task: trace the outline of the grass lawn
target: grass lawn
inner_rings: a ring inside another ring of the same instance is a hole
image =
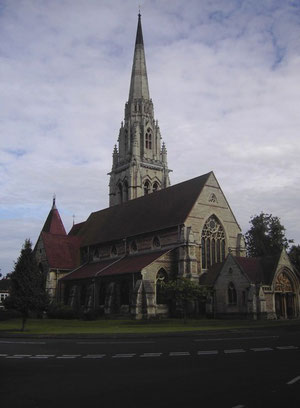
[[[128,333],[135,334],[168,333],[174,332],[197,331],[234,329],[247,328],[254,328],[291,326],[298,326],[300,330],[300,320],[291,320],[273,321],[261,320],[257,321],[239,320],[218,320],[196,319],[189,319],[185,325],[182,319],[172,319],[152,320],[148,321],[144,320],[107,320],[103,319],[94,321],[50,319],[28,319],[25,328],[24,334],[64,335],[65,334],[124,334]],[[21,319],[11,319],[9,320],[0,322],[0,333],[4,334],[13,333],[20,333]]]

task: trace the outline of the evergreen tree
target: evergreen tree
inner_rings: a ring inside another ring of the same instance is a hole
[[[280,222],[279,218],[270,214],[266,214],[262,212],[262,213],[251,218],[250,223],[251,227],[245,235],[245,238],[248,256],[253,257],[257,257],[269,255],[277,255],[283,248],[287,249],[292,240],[288,240],[285,235],[285,228]]]
[[[293,245],[290,250],[289,252],[289,256],[292,263],[294,265],[298,272],[300,272],[300,245]]]
[[[5,299],[4,304],[6,308],[14,309],[18,311],[22,314],[22,325],[21,330],[24,331],[25,323],[29,315],[29,312],[33,311],[42,312],[47,307],[48,301],[48,297],[45,290],[44,283],[44,278],[41,271],[39,270],[32,248],[31,240],[26,239],[17,262],[15,264],[14,270],[11,274],[11,280],[10,295]]]

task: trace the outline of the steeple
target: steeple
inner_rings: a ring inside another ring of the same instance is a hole
[[[125,117],[121,124],[118,140],[118,147],[113,148],[113,162],[112,169],[110,173],[110,206],[118,204],[141,196],[166,187],[170,186],[169,171],[167,163],[167,152],[166,148],[161,149],[161,136],[158,124],[154,117],[154,112],[152,100],[150,98],[146,65],[141,19],[141,15],[139,12],[134,52],[128,101],[125,105]]]
[[[141,19],[141,14],[139,13],[138,17],[138,21],[134,54],[129,95],[129,100],[131,103],[134,99],[143,98],[147,100],[150,100],[149,91],[147,73],[144,46]]]

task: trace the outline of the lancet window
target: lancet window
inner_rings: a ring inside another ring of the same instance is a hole
[[[166,304],[167,302],[167,297],[166,299],[165,293],[162,288],[162,283],[168,281],[168,276],[166,272],[162,267],[158,272],[156,278],[156,304]]]
[[[146,132],[145,139],[145,145],[146,149],[152,149],[152,132],[150,128],[148,128]]]
[[[228,304],[235,305],[237,304],[237,293],[234,285],[231,281],[228,286]]]
[[[204,226],[202,232],[201,240],[202,254],[202,268],[205,269],[209,268],[213,264],[221,262],[225,259],[225,235],[224,230],[222,226],[216,216],[212,215],[213,216],[209,217]]]
[[[146,195],[150,193],[150,183],[147,179],[144,184],[144,195]]]

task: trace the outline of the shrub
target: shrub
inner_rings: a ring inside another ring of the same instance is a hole
[[[52,303],[49,307],[47,311],[47,317],[50,319],[74,319],[78,317],[76,311],[69,306],[67,305]]]

